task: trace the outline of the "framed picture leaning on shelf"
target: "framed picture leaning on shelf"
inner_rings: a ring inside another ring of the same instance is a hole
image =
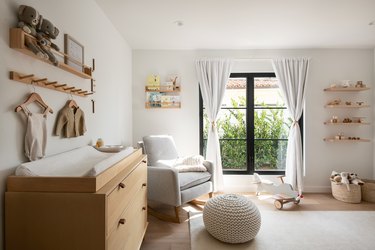
[[[64,57],[64,63],[68,65],[77,70],[83,72],[84,56],[84,46],[77,41],[69,35],[65,33],[64,38],[64,52],[67,56]]]

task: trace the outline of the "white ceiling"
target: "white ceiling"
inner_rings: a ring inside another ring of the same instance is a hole
[[[375,0],[95,0],[133,49],[271,49],[294,48],[375,48],[375,25],[369,26],[370,22],[375,21]],[[184,26],[177,26],[174,22],[178,20],[184,21]]]

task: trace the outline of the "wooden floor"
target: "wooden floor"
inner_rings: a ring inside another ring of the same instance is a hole
[[[202,208],[196,206],[191,204],[185,204],[181,210],[180,215],[183,220],[181,224],[166,222],[162,221],[151,216],[148,217],[149,225],[141,249],[146,250],[190,250],[190,241],[188,217],[188,211],[202,211]],[[283,210],[290,211],[297,211],[299,210],[308,211],[375,211],[375,203],[363,202],[359,204],[350,204],[335,200],[331,194],[304,194],[304,197],[299,205],[290,204],[286,204]],[[260,200],[254,198],[260,210],[275,210],[272,199]],[[172,215],[174,211],[172,207],[157,205],[156,209]],[[247,193],[242,195],[249,195],[253,199],[254,194]],[[202,199],[206,199],[209,197],[202,197]]]

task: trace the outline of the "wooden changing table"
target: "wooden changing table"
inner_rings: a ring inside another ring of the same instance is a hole
[[[146,157],[139,148],[122,160],[95,177],[42,177],[10,176],[7,180],[7,191],[5,195],[5,244],[7,250],[45,250],[96,250],[139,249],[147,226],[147,170]]]

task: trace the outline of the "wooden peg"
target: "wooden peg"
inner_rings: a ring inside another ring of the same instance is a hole
[[[92,72],[96,71],[95,70],[95,58],[93,58],[92,61]]]
[[[86,93],[84,94],[85,96],[94,94],[94,92],[89,92],[91,93]]]
[[[75,88],[76,87],[67,87],[62,89],[66,90],[71,90]]]
[[[34,74],[28,74],[30,75],[19,76],[19,79],[23,79],[30,78],[34,76]]]
[[[89,92],[87,91],[79,91],[78,94],[83,94]]]
[[[95,113],[95,100],[91,99],[92,105],[92,113]]]
[[[82,89],[72,89],[71,92],[77,92],[82,91]]]
[[[67,85],[68,84],[58,84],[53,86],[56,88],[63,87]]]
[[[33,80],[33,82],[39,82],[46,81],[48,79],[46,78],[41,78],[43,79]]]
[[[94,90],[94,81],[96,80],[92,79],[91,80],[91,92],[95,91]]]
[[[53,82],[48,82],[44,84],[48,86],[49,85],[53,85],[57,84],[57,81],[51,81]]]

